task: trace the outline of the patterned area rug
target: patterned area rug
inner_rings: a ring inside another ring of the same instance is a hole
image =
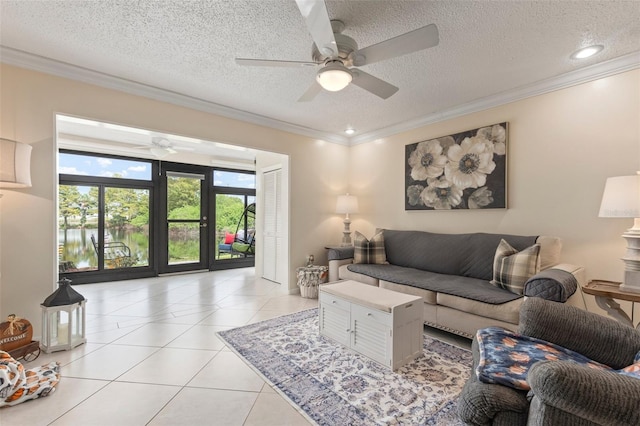
[[[424,356],[394,372],[318,334],[318,309],[312,309],[258,323],[217,333],[222,339],[296,407],[312,422],[321,425],[462,425],[456,414],[456,401],[469,374],[472,358],[470,351],[453,346],[428,336],[424,335]]]

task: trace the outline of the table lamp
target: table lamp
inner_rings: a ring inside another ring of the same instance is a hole
[[[625,255],[622,259],[625,264],[625,271],[624,282],[620,285],[620,290],[640,293],[640,176],[636,175],[634,176],[627,176],[609,177],[606,182],[599,213],[599,217],[607,217],[634,218],[634,225],[623,233],[622,237],[626,239],[627,243],[627,249]]]
[[[358,213],[358,201],[356,196],[350,195],[348,193],[345,195],[340,195],[337,200],[336,207],[336,213],[341,214],[345,214],[343,236],[341,246],[351,246],[352,244],[350,233],[350,222],[349,213]]]

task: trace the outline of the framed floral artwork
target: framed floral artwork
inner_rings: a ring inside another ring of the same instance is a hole
[[[405,210],[493,209],[507,208],[506,169],[508,138],[508,123],[504,122],[447,136],[411,144],[405,146]]]

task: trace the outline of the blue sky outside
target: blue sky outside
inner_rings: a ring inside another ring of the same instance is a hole
[[[59,153],[58,166],[58,173],[65,174],[104,177],[118,177],[130,179],[147,180],[151,180],[151,163],[143,161],[128,160],[77,154]],[[255,175],[252,174],[215,170],[214,175],[214,184],[218,186],[244,188],[255,188]]]
[[[147,180],[151,180],[151,164],[146,162],[80,155],[63,153],[60,153],[58,171],[62,174],[82,175],[104,177],[120,177],[130,179]]]

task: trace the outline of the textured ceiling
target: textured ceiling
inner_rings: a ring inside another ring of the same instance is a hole
[[[234,62],[235,57],[310,61],[312,40],[294,0],[184,0],[18,1],[0,0],[2,46],[196,98],[241,111],[328,134],[342,135],[345,128],[353,126],[362,135],[431,115],[609,60],[631,54],[640,56],[640,1],[602,1],[327,1],[328,16],[345,22],[344,34],[352,36],[362,48],[432,23],[438,25],[441,43],[434,48],[362,67],[367,72],[398,86],[401,90],[385,101],[353,85],[338,93],[322,92],[311,102],[296,102],[313,82],[317,69],[312,67],[291,68],[241,67]],[[571,52],[591,44],[602,44],[606,49],[595,57],[581,61],[570,59]]]

